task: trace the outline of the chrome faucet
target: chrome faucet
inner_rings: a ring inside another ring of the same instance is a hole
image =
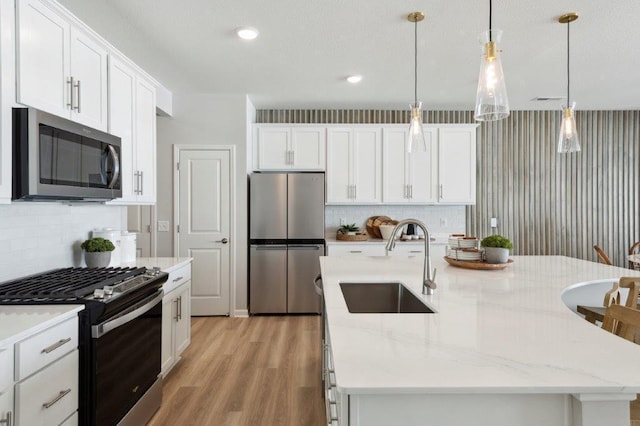
[[[436,269],[431,270],[430,247],[430,238],[428,230],[424,223],[415,219],[405,219],[398,223],[393,230],[386,246],[386,255],[388,256],[390,251],[392,251],[396,243],[396,235],[406,224],[414,224],[421,228],[425,237],[425,254],[423,276],[423,284],[422,293],[426,295],[432,295],[437,286],[435,282]]]

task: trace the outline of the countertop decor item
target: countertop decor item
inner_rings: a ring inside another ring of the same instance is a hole
[[[492,0],[489,0],[489,29],[480,35],[480,42],[483,46],[483,51],[477,90],[476,103],[474,117],[476,121],[497,121],[508,117],[510,112],[503,70],[500,58],[500,51],[498,47],[502,34],[501,30],[492,29]]]
[[[480,270],[501,270],[512,264],[513,260],[509,259],[504,263],[489,263],[482,261],[459,260],[452,258],[446,255],[444,258],[446,262],[453,266],[469,269]]]
[[[503,236],[496,234],[485,237],[481,242],[481,247],[485,248],[485,259],[487,263],[494,264],[503,264],[508,261],[509,251],[513,246],[510,240]]]
[[[558,147],[558,153],[566,153],[579,152],[581,149],[576,126],[574,110],[575,110],[575,102],[571,103],[570,98],[570,23],[578,19],[577,13],[566,13],[558,18],[558,22],[567,25],[567,104],[563,111]]]
[[[360,228],[353,223],[354,224],[350,224],[342,225],[338,230],[339,233],[350,235],[354,235],[360,231]]]
[[[110,240],[98,237],[85,240],[81,245],[81,247],[84,251],[85,262],[89,268],[100,268],[108,266],[111,258],[111,252],[116,248]]]

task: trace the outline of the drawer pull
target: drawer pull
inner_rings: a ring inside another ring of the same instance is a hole
[[[181,276],[179,277],[178,277],[174,279],[173,280],[174,283],[179,281],[183,279],[183,277]]]
[[[351,250],[350,253],[362,253],[362,251],[360,250]]]
[[[55,404],[65,396],[71,392],[71,387],[67,389],[59,392],[59,394],[51,401],[47,403],[43,403],[42,406],[47,409],[51,407]]]
[[[73,339],[69,338],[65,338],[67,339],[62,339],[48,347],[43,349],[41,352],[47,354],[53,351],[67,343],[71,341]]]
[[[0,419],[0,425],[12,426],[13,425],[12,418],[12,412],[10,411],[8,411],[5,419]]]

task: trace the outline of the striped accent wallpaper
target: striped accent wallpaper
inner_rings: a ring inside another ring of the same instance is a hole
[[[490,218],[498,218],[497,232],[510,238],[514,244],[513,255],[562,255],[598,261],[592,245],[599,244],[617,266],[627,266],[626,255],[630,246],[640,238],[640,111],[576,111],[576,118],[582,151],[574,154],[557,154],[556,149],[561,119],[561,111],[512,111],[510,117],[502,121],[480,124],[477,133],[477,205],[466,207],[466,233],[482,237],[491,233]],[[257,123],[321,123],[380,124],[409,123],[409,111],[367,110],[258,110]],[[473,111],[424,111],[423,116],[424,123],[473,123]]]

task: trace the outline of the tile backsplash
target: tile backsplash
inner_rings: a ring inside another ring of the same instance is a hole
[[[15,203],[8,205],[0,205],[0,282],[56,268],[74,266],[84,266],[80,244],[88,238],[92,229],[108,227],[118,229],[126,229],[126,207],[84,204],[74,205],[67,205],[60,203]]]
[[[429,206],[407,205],[398,206],[380,205],[361,206],[327,205],[325,209],[325,227],[328,233],[335,232],[340,226],[340,220],[344,219],[348,224],[354,223],[364,229],[368,217],[384,215],[396,220],[411,218],[423,221],[427,227],[430,233],[452,233],[465,232],[465,206]]]

